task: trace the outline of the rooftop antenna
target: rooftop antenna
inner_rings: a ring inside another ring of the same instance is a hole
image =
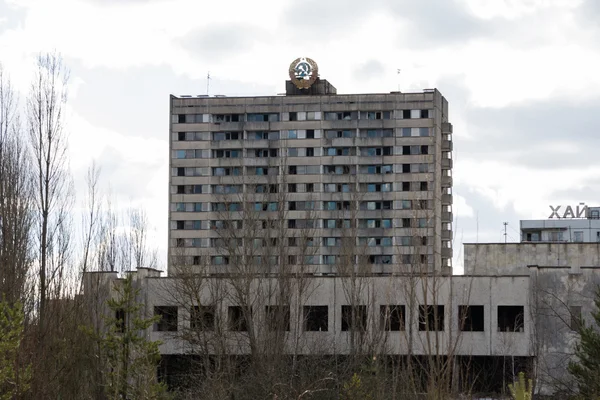
[[[398,92],[400,92],[400,75],[401,69],[397,69],[398,86]]]
[[[504,231],[505,245],[507,242],[507,228],[508,222],[505,222],[503,223],[504,227]]]
[[[207,77],[207,91],[206,93],[208,97],[209,95],[209,90],[210,80],[211,76],[210,78],[210,73],[208,70]]]

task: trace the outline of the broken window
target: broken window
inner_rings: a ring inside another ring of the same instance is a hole
[[[419,331],[444,331],[444,305],[419,305]]]
[[[192,329],[204,331],[210,331],[214,330],[215,320],[215,312],[216,314],[215,306],[193,306],[190,311],[190,328]]]
[[[248,330],[248,325],[247,316],[243,307],[239,306],[229,306],[228,311],[228,323],[230,331],[237,331],[239,332]]]
[[[154,331],[177,331],[178,317],[178,310],[177,306],[154,306],[154,316],[160,316],[160,320],[154,324]]]
[[[582,325],[582,307],[580,306],[571,306],[569,307],[570,315],[570,326],[571,330],[575,331],[579,331]]]
[[[357,330],[362,331],[366,330],[367,324],[367,305],[358,305],[354,306],[346,305],[342,305],[342,314],[341,329],[342,331]]]
[[[125,333],[126,329],[126,314],[124,309],[122,308],[118,308],[115,312],[115,320],[116,331],[119,333]]]
[[[290,310],[289,306],[267,305],[269,306],[265,306],[266,316],[266,321],[268,329],[272,331],[290,331]]]
[[[304,325],[305,331],[328,331],[328,306],[303,306]]]
[[[503,332],[524,332],[524,306],[498,306],[498,331]]]
[[[405,305],[380,305],[380,325],[382,330],[389,331],[405,331]]]
[[[484,332],[484,307],[481,305],[476,306],[460,305],[459,308],[459,321],[460,331]]]

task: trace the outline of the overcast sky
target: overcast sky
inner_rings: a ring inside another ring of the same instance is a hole
[[[169,94],[207,94],[206,74],[210,71],[210,93],[226,95],[272,95],[283,92],[289,63],[297,57],[310,57],[318,63],[321,77],[329,80],[342,93],[414,91],[437,87],[450,103],[450,120],[454,126],[454,192],[455,266],[459,267],[463,242],[504,241],[503,222],[508,222],[508,241],[519,241],[519,219],[547,218],[550,204],[578,204],[599,205],[600,179],[600,0],[256,0],[252,1],[230,0],[0,0],[0,59],[19,90],[26,91],[35,55],[41,51],[60,51],[71,71],[68,129],[70,136],[72,170],[79,188],[92,158],[102,166],[102,178],[119,198],[120,204],[145,206],[154,229],[153,242],[166,254]]]

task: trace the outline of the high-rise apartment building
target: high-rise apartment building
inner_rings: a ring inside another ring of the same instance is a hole
[[[198,96],[171,96],[170,104],[169,255],[171,274],[177,265],[207,266],[211,273],[234,272],[236,263],[254,263],[265,268],[302,268],[305,273],[334,274],[351,265],[366,273],[391,274],[415,269],[451,273],[452,245],[452,127],[448,119],[448,103],[437,89],[428,89],[419,93],[339,94],[329,82],[318,78],[316,64],[311,59],[298,59],[292,65],[285,95],[252,97]]]

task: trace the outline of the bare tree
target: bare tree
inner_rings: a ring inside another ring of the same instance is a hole
[[[65,236],[72,191],[72,182],[68,171],[67,140],[64,128],[67,93],[68,73],[60,56],[56,54],[44,54],[37,57],[37,68],[27,101],[27,119],[33,168],[35,191],[34,201],[35,207],[35,238],[37,243],[36,260],[38,271],[38,281],[39,321],[42,332],[46,321],[46,313],[50,287],[54,284],[59,284],[64,273],[63,251],[68,244]]]

